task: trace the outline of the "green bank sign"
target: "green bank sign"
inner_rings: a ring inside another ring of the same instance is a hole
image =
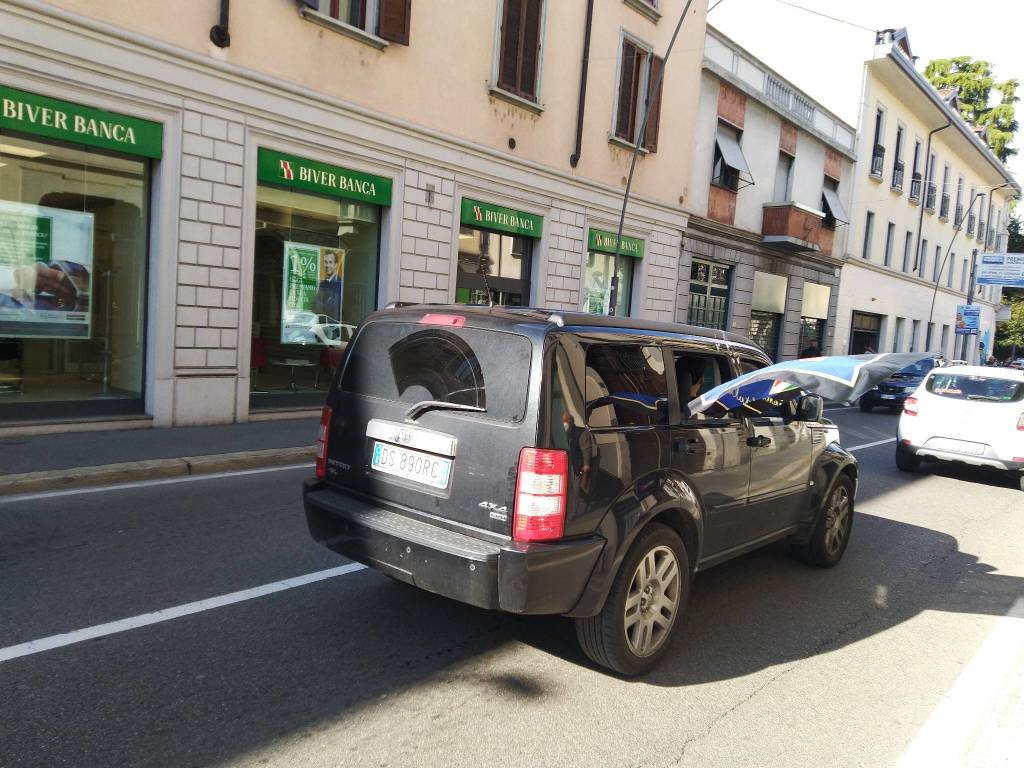
[[[461,206],[461,222],[469,226],[488,229],[536,238],[541,237],[544,217],[500,206],[485,203],[467,198],[463,198]]]
[[[588,237],[588,249],[592,251],[615,254],[616,250],[616,234],[611,232],[597,229],[590,229]],[[630,237],[623,235],[620,254],[643,259],[644,251],[644,241],[639,238]]]
[[[0,130],[19,131],[51,139],[64,141],[156,159],[162,155],[162,125],[157,123],[17,90],[0,85]]]
[[[387,178],[347,169],[267,149],[259,149],[257,175],[260,182],[275,184],[313,193],[387,206],[391,205],[392,189],[392,180]]]

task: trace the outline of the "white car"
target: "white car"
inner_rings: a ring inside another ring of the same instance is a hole
[[[1009,369],[974,366],[954,366],[934,369],[905,402],[898,429],[896,464],[901,471],[916,471],[924,459],[959,462],[975,466],[995,468],[1015,473],[1024,491],[1024,372]]]

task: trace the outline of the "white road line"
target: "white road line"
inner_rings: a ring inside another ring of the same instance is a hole
[[[350,563],[339,567],[311,573],[235,592],[132,617],[43,638],[0,649],[0,663],[14,659],[79,643],[92,639],[103,637],[250,600],[278,592],[341,576],[365,569],[364,564]]]
[[[77,495],[98,493],[179,483],[192,482],[231,477],[308,468],[315,466],[311,463],[297,464],[204,474],[178,476],[169,478],[78,488],[59,491],[48,491],[0,496],[0,505],[23,501],[28,501]]]
[[[847,451],[852,452],[866,449],[886,444],[895,442],[897,438],[893,437],[894,438],[889,438],[872,442],[846,448]]]
[[[1024,632],[1024,596],[1017,599],[1010,611],[999,621],[926,721],[898,762],[895,768],[974,768],[1019,765],[1024,749]]]
[[[837,406],[825,407],[824,410],[826,412],[842,410],[852,409],[860,407],[857,405],[849,405],[847,406]]]

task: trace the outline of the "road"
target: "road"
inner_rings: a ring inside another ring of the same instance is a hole
[[[829,413],[841,426],[844,445],[857,447],[863,473],[852,543],[841,566],[825,572],[795,562],[778,545],[697,575],[682,635],[667,662],[644,680],[621,680],[590,665],[577,648],[571,624],[564,619],[513,617],[466,607],[391,581],[371,570],[344,566],[346,561],[310,543],[299,503],[299,484],[308,469],[288,469],[0,502],[0,766],[17,766],[654,766],[804,766],[1017,765],[1024,739],[1008,722],[1024,723],[1024,567],[1024,497],[1008,480],[964,468],[898,474],[892,461],[895,416],[837,409]],[[60,634],[99,627],[55,642],[37,642]]]

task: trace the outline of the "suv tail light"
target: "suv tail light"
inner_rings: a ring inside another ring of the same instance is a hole
[[[913,397],[907,397],[904,403],[904,413],[910,416],[914,416],[918,415],[918,399]]]
[[[324,406],[322,413],[318,434],[315,473],[319,479],[325,479],[327,466],[327,451],[330,429],[332,418],[332,410],[330,406]]]
[[[513,538],[518,541],[539,541],[559,539],[563,536],[568,479],[567,474],[568,456],[566,451],[525,447],[520,451],[514,512]]]

